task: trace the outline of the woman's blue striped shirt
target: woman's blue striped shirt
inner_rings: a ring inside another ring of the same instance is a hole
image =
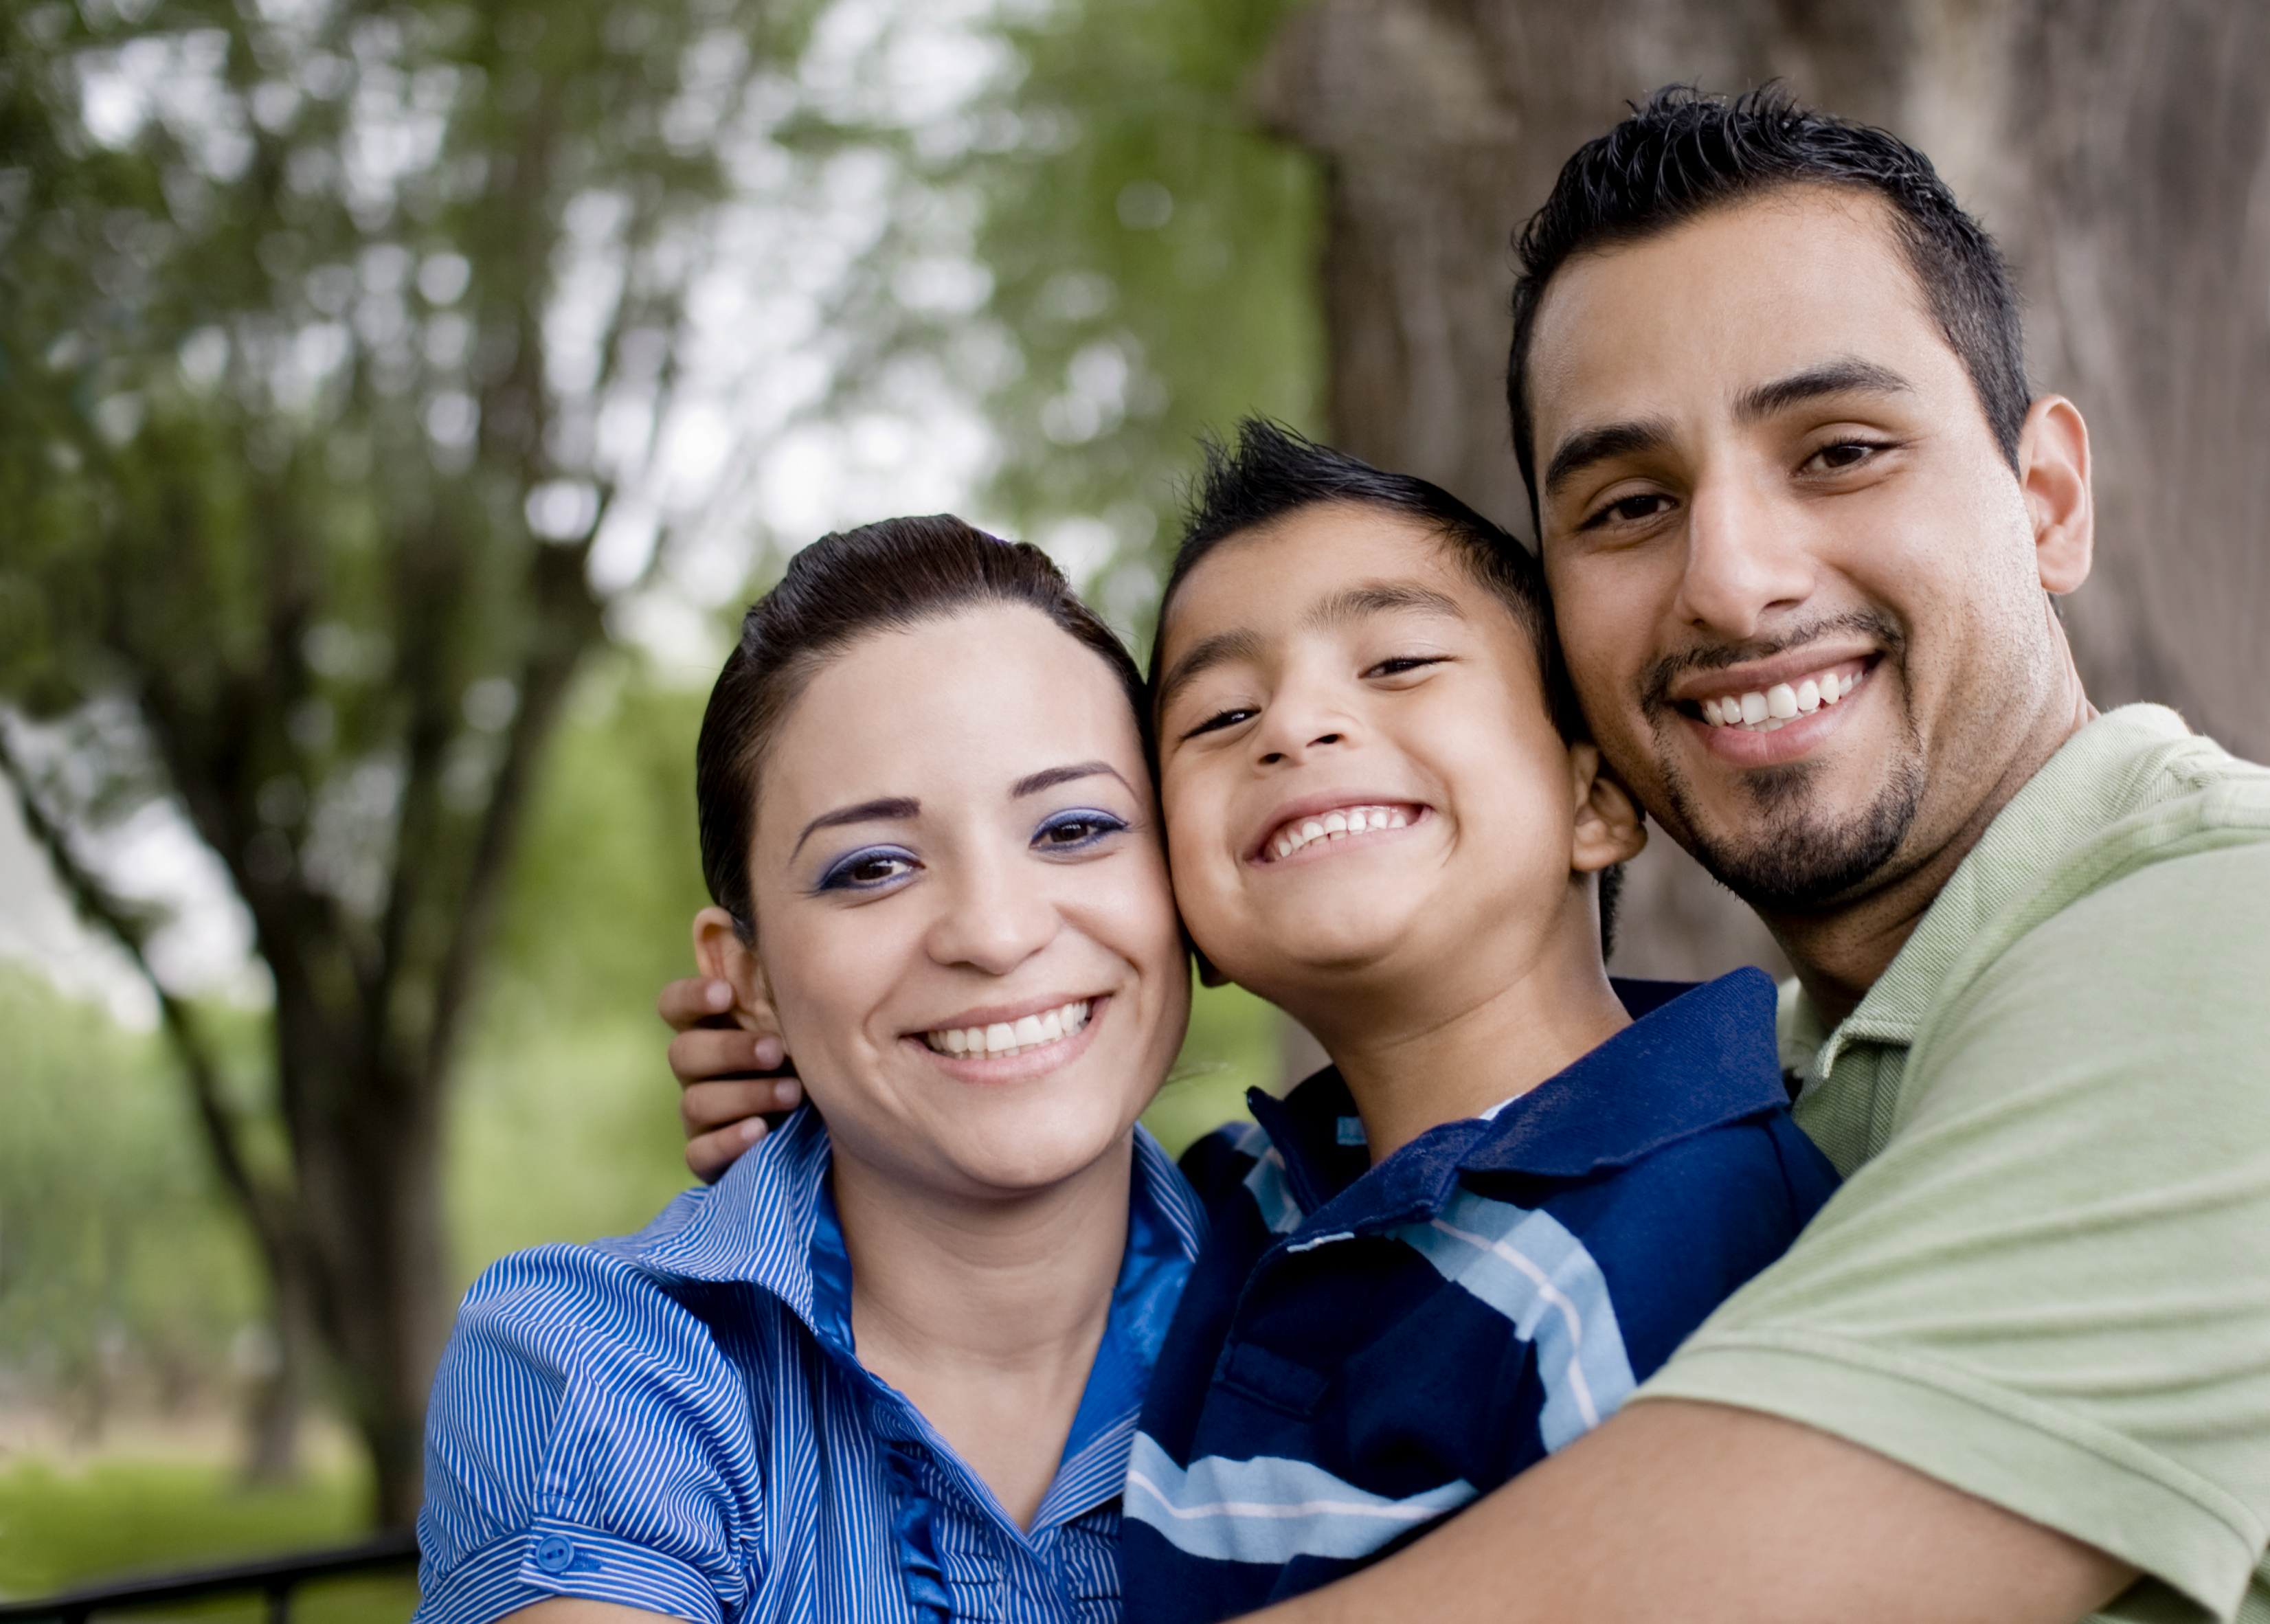
[[[745,1157],[715,1189],[686,1191],[640,1235],[583,1246],[550,1245],[501,1260],[469,1292],[440,1371],[428,1418],[419,1624],[480,1624],[553,1596],[583,1596],[710,1624],[803,1620],[866,1624],[1116,1620],[1119,1617],[1118,1505],[1141,1398],[1205,1227],[1195,1198],[1162,1150],[1139,1127],[1129,1242],[1104,1336],[1058,1471],[1029,1531],[1019,1529],[984,1485],[901,1395],[860,1367],[852,1349],[849,1262],[829,1197],[826,1128],[807,1108]]]

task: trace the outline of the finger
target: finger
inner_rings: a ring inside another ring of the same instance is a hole
[[[735,1029],[716,1030],[699,1027],[682,1031],[671,1042],[668,1053],[671,1068],[682,1085],[778,1071],[787,1064],[787,1057],[778,1038]]]
[[[690,1084],[680,1093],[680,1116],[689,1140],[743,1120],[793,1110],[802,1100],[802,1088],[794,1078],[720,1080]]]
[[[690,1170],[705,1183],[714,1183],[739,1156],[760,1141],[769,1130],[762,1117],[753,1117],[688,1141],[684,1156]]]
[[[734,992],[730,983],[715,978],[694,977],[679,979],[665,985],[657,999],[657,1014],[674,1031],[680,1032],[730,1019]]]

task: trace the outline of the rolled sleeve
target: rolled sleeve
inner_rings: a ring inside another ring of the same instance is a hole
[[[482,1624],[553,1596],[575,1596],[713,1624],[734,1619],[750,1592],[759,1490],[749,1391],[718,1347],[715,1303],[699,1316],[678,1294],[633,1264],[596,1247],[548,1247],[506,1259],[486,1271],[467,1296],[438,1376],[427,1420],[426,1503],[419,1519],[421,1600],[415,1624]]]

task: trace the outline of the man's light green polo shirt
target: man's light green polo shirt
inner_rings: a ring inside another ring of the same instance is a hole
[[[1859,1007],[1829,1034],[1793,985],[1783,997],[1784,1059],[1801,1081],[1797,1118],[1849,1180],[1789,1252],[1709,1319],[1640,1395],[1716,1401],[1778,1414],[1845,1437],[2122,1558],[2149,1575],[2106,1613],[2120,1620],[2270,1619],[2270,770],[2235,760],[2162,708],[2135,705],[2083,727],[2005,807]]]

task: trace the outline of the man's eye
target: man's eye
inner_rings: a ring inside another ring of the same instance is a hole
[[[1621,498],[1606,505],[1580,525],[1579,529],[1589,530],[1613,523],[1636,523],[1657,516],[1669,508],[1672,499],[1659,493],[1641,493]]]
[[[1842,471],[1855,468],[1885,448],[1873,442],[1851,441],[1837,442],[1821,448],[1807,460],[1810,464],[1817,464],[1822,471]]]
[[[1074,851],[1087,849],[1113,834],[1126,831],[1127,822],[1111,813],[1095,809],[1082,809],[1058,813],[1043,823],[1032,839],[1035,849],[1045,851]]]
[[[1258,714],[1257,708],[1229,708],[1214,714],[1187,730],[1181,737],[1184,741],[1203,734],[1237,725]]]
[[[816,888],[823,892],[864,891],[877,889],[913,872],[917,865],[913,855],[896,848],[874,848],[849,853],[833,864],[821,876]]]

